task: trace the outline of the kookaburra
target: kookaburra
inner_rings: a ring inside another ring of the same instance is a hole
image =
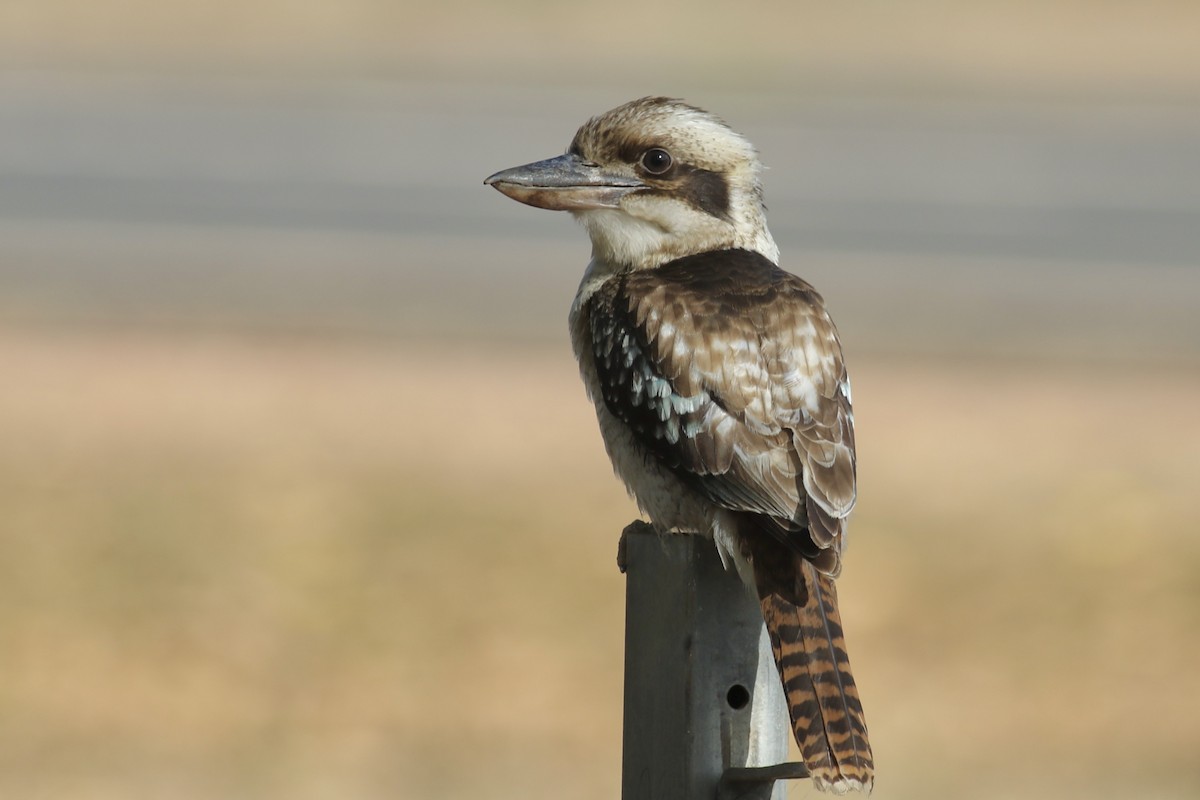
[[[594,402],[608,455],[640,507],[659,531],[704,534],[757,591],[802,756],[818,788],[840,792],[873,787],[873,762],[863,711],[847,657],[834,585],[845,547],[846,521],[856,500],[856,463],[851,393],[838,335],[820,296],[808,283],[778,267],[778,249],[766,225],[758,157],[752,145],[719,118],[679,100],[651,96],[622,105],[589,121],[578,130],[565,155],[498,172],[485,182],[523,204],[570,212],[587,228],[593,251],[570,312],[571,337],[588,395]]]

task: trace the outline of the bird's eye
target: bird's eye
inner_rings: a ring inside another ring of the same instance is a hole
[[[660,175],[669,170],[673,163],[673,159],[667,151],[660,148],[652,148],[644,153],[641,159],[641,166],[649,173],[655,175]]]

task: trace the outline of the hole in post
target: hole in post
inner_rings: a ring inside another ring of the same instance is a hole
[[[727,703],[733,710],[740,710],[746,707],[749,703],[751,698],[749,690],[744,686],[740,684],[734,684],[729,689],[726,696]]]

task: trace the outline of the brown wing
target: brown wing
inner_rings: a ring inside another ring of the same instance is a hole
[[[855,461],[850,390],[835,329],[816,290],[755,252],[731,250],[686,257],[659,268],[613,278],[593,296],[590,316],[595,360],[607,407],[641,436],[648,450],[719,506],[770,518],[783,536],[803,528],[821,553],[816,564],[833,575],[838,571],[844,522],[855,502]]]

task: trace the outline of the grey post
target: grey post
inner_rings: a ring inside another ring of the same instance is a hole
[[[627,575],[627,593],[622,800],[784,800],[783,778],[807,777],[802,764],[784,764],[791,735],[787,711],[758,602],[734,570],[725,571],[712,540],[697,536],[659,536],[645,523],[633,523],[623,534],[621,559]]]

